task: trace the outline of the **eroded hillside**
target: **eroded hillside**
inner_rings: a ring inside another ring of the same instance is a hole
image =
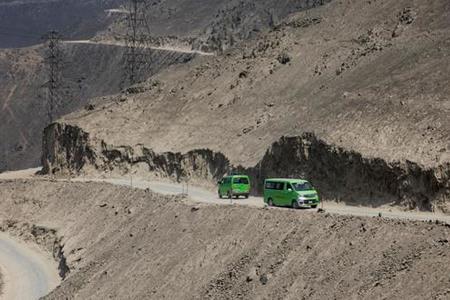
[[[449,178],[450,144],[449,94],[450,6],[449,1],[437,0],[428,2],[383,0],[368,3],[348,0],[329,4],[293,15],[274,30],[232,49],[221,56],[201,58],[185,66],[173,67],[154,78],[138,92],[127,96],[128,100],[120,103],[114,102],[85,115],[72,114],[60,122],[75,125],[85,133],[94,158],[112,163],[105,169],[95,162],[90,165],[101,172],[121,165],[131,165],[148,164],[152,171],[152,161],[140,160],[142,147],[157,152],[186,152],[203,148],[222,153],[234,167],[256,168],[266,153],[270,156],[274,145],[282,136],[301,137],[311,131],[325,146],[317,150],[333,160],[307,160],[307,154],[293,152],[297,147],[278,158],[281,165],[292,165],[297,167],[280,169],[273,164],[264,175],[308,175],[325,190],[335,191],[334,198],[364,199],[365,204],[380,201],[386,193],[397,203],[410,203],[411,193],[402,196],[402,190],[414,191],[413,208],[430,209],[431,198],[444,203],[450,198]],[[74,143],[58,144],[58,140],[69,141],[64,137],[53,139],[59,133],[48,130],[46,138],[53,149],[44,149],[44,162],[48,153],[64,154]],[[61,170],[68,166],[58,160],[51,161],[48,170]],[[155,84],[159,87],[146,92],[144,87]],[[90,161],[81,150],[79,160]],[[335,186],[349,193],[340,196]],[[371,162],[367,168],[363,161]]]
[[[102,184],[57,182],[28,180],[0,182],[0,218],[2,230],[42,245],[54,252],[56,260],[64,257],[65,281],[45,299],[95,299],[102,298],[124,299],[200,299],[252,299],[259,298],[282,299],[347,299],[352,297],[398,299],[418,298],[445,299],[449,296],[450,283],[448,279],[449,249],[449,226],[426,223],[383,220],[379,218],[359,218],[281,209],[261,209],[227,206],[208,206],[186,203],[177,197],[168,198],[149,192]]]

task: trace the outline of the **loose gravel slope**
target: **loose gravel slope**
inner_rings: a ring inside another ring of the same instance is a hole
[[[69,183],[29,180],[0,182],[0,219],[14,219],[16,230],[24,223],[37,223],[58,229],[58,235],[62,237],[63,253],[70,271],[60,287],[50,294],[46,299],[103,299],[107,298],[120,299],[253,299],[257,298],[280,299],[339,299],[360,298],[409,299],[446,299],[450,296],[449,253],[450,228],[440,224],[386,220],[378,218],[347,217],[301,211],[260,209],[240,206],[218,206],[185,203],[181,198],[163,196],[147,191],[96,183]]]

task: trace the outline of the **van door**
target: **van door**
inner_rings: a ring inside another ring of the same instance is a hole
[[[276,189],[276,191],[274,199],[275,200],[277,205],[282,206],[286,206],[286,202],[285,187],[285,183],[283,182],[277,182],[275,187]]]
[[[285,193],[286,201],[286,205],[291,206],[293,201],[297,199],[297,197],[296,193],[291,184],[292,183],[286,183]]]

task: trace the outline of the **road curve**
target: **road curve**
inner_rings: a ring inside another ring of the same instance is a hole
[[[0,233],[0,266],[4,284],[2,293],[0,299],[5,300],[34,300],[46,295],[58,285],[60,281],[58,274],[57,265],[53,259],[39,250],[35,247],[17,241],[4,233]]]

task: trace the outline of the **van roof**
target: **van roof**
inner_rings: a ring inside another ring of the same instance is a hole
[[[291,182],[302,183],[309,182],[306,180],[301,179],[285,178],[269,178],[271,179],[267,179],[264,181],[281,182]]]

